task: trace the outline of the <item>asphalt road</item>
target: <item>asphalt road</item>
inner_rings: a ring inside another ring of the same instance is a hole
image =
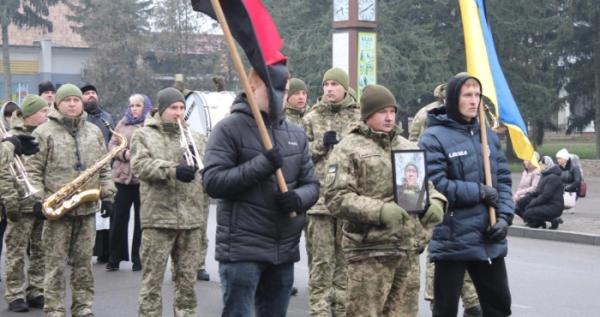
[[[598,316],[600,311],[600,301],[598,297],[600,290],[600,248],[593,246],[510,237],[507,261],[511,290],[513,298],[513,316],[530,317]],[[95,286],[96,290],[94,309],[96,316],[105,317],[136,316],[137,296],[141,280],[141,272],[131,272],[129,263],[121,263],[121,271],[107,273],[102,265],[94,265]],[[214,260],[214,239],[210,239],[210,245],[207,266],[212,282],[197,282],[196,289],[199,305],[199,316],[219,316],[221,307],[218,279],[218,265]],[[307,282],[308,276],[305,254],[302,254],[302,261],[296,264],[295,276],[300,295],[292,298],[288,313],[291,317],[308,316]],[[170,271],[167,270],[163,290],[163,316],[172,316],[173,284],[170,279]],[[9,313],[5,300],[0,300],[0,316],[44,316],[40,310],[34,310],[26,314]],[[419,316],[431,316],[427,302],[421,300]],[[214,209],[209,218],[209,237],[214,237]],[[0,294],[4,294],[4,282],[0,282]],[[4,255],[1,264],[4,265]]]

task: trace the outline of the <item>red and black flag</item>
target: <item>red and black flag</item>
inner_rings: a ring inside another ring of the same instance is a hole
[[[260,0],[228,0],[220,2],[232,35],[243,49],[251,65],[266,84],[269,94],[271,118],[282,118],[283,96],[289,75],[286,64],[287,58],[281,51],[283,47],[283,41],[272,18]],[[204,13],[216,20],[216,16],[210,0],[192,0],[192,6],[194,10]]]

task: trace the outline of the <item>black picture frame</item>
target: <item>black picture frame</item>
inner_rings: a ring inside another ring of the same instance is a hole
[[[393,150],[391,154],[393,175],[393,180],[394,199],[397,204],[409,213],[416,214],[422,214],[427,210],[429,203],[429,196],[427,171],[426,154],[425,150],[415,149],[408,150]],[[408,180],[405,176],[405,173],[408,173]]]

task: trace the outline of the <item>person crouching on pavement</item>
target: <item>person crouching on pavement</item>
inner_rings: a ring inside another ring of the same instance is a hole
[[[408,213],[394,201],[391,150],[416,149],[415,145],[400,135],[401,130],[395,123],[397,107],[395,98],[386,87],[378,85],[368,85],[361,95],[361,121],[352,126],[349,133],[333,150],[327,162],[327,174],[325,178],[325,202],[329,210],[343,220],[343,234],[342,245],[347,262],[348,285],[347,289],[346,316],[416,316],[418,309],[419,277],[419,255],[425,248],[426,230],[441,221],[447,200],[429,184],[429,208],[421,215]]]

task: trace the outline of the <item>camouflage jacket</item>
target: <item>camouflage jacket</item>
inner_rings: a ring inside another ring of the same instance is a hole
[[[301,127],[303,127],[303,121],[302,119],[305,113],[305,109],[300,110],[286,103],[285,106],[285,111],[286,119],[290,122],[295,124]]]
[[[176,179],[176,167],[183,162],[183,150],[180,145],[180,131],[176,124],[164,124],[157,111],[153,110],[147,117],[143,127],[136,130],[133,135],[131,145],[131,165],[133,172],[140,180],[141,208],[141,228],[191,229],[200,227],[203,222],[207,199],[202,187],[200,173],[196,173],[196,179],[190,183],[185,183]],[[206,140],[203,136],[191,130],[200,154],[204,153]]]
[[[5,166],[3,165],[7,164],[12,161],[14,154],[14,147],[12,143],[8,142],[0,142],[0,166]]]
[[[331,104],[325,101],[323,97],[320,97],[316,105],[313,106],[309,112],[303,119],[304,127],[310,147],[312,159],[315,165],[316,174],[321,183],[321,192],[318,203],[312,209],[308,211],[308,214],[330,214],[325,205],[323,199],[323,182],[326,172],[326,162],[330,149],[325,147],[323,143],[323,135],[328,131],[336,131],[338,140],[342,140],[349,131],[349,126],[360,120],[360,107],[351,95],[346,93],[346,97],[338,104]]]
[[[374,132],[363,122],[353,126],[349,135],[334,148],[327,162],[328,168],[325,184],[325,201],[330,211],[335,215],[343,219],[343,236],[342,245],[349,258],[359,255],[368,256],[397,254],[401,252],[420,252],[425,248],[426,238],[426,231],[416,214],[412,214],[398,231],[393,231],[380,222],[380,215],[383,204],[394,201],[391,150],[415,149],[416,145],[400,136],[401,129],[397,127],[389,133]],[[436,191],[430,181],[429,186],[430,197],[446,201],[445,197]]]
[[[3,204],[9,212],[20,210],[21,196],[22,196],[21,189],[10,172],[7,165],[1,165],[4,166],[0,170],[0,196]],[[35,127],[29,127],[25,125],[19,111],[15,111],[11,119],[11,128],[8,134],[15,135],[30,135]],[[24,164],[29,157],[21,154],[20,158]],[[27,211],[25,207],[24,209],[25,213]]]
[[[73,180],[85,170],[91,167],[99,160],[106,155],[106,148],[101,131],[93,124],[86,121],[87,115],[84,111],[78,119],[67,118],[54,108],[52,108],[47,122],[39,126],[31,134],[36,137],[40,145],[40,151],[29,158],[26,165],[32,186],[41,190],[35,198],[41,200],[46,198]],[[112,180],[109,163],[100,168],[81,189],[83,190],[101,188],[101,200],[112,201],[116,190]],[[96,213],[99,209],[99,202],[84,203],[68,213],[67,216],[80,216]]]
[[[417,142],[420,136],[423,132],[427,126],[427,112],[435,108],[441,107],[444,105],[442,101],[437,100],[428,104],[420,109],[415,115],[411,123],[409,130],[409,136],[408,140],[412,142]]]

